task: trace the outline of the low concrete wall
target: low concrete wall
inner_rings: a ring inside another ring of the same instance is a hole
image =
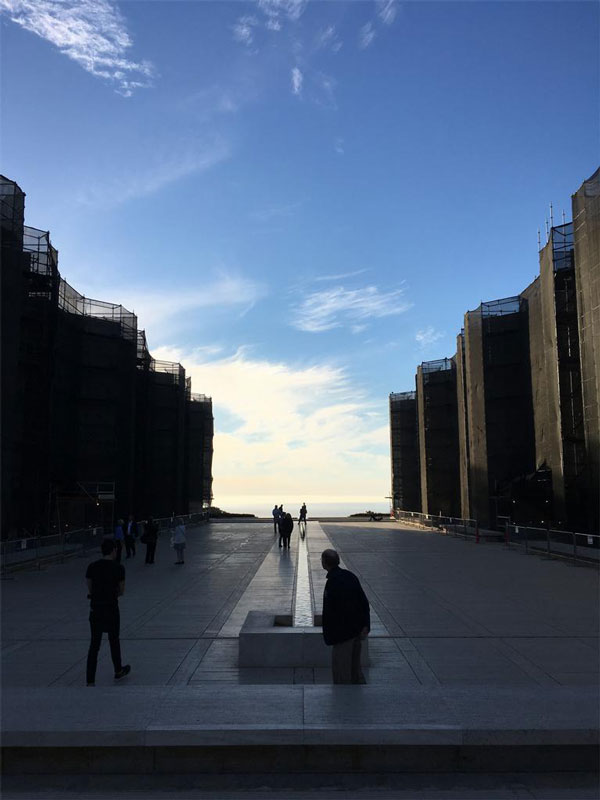
[[[239,634],[239,667],[329,667],[331,663],[331,648],[324,644],[321,627],[292,627],[292,615],[282,615],[274,612],[250,611]],[[362,666],[368,666],[368,639],[363,642],[361,660]],[[314,621],[320,622],[320,616]]]

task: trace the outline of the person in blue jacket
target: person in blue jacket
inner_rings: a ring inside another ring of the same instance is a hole
[[[332,647],[332,671],[334,684],[365,684],[366,680],[361,668],[361,655],[362,641],[367,637],[370,630],[370,608],[368,600],[357,577],[350,571],[340,568],[340,557],[334,549],[325,549],[321,556],[321,563],[327,574],[323,598],[322,626],[325,643]]]

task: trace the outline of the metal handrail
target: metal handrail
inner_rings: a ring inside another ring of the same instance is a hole
[[[421,512],[406,511],[398,509],[394,509],[393,516],[396,520],[420,525],[447,534],[464,537],[473,537],[478,544],[480,538],[480,534],[479,525],[477,520],[430,514],[425,514]]]
[[[522,547],[525,553],[530,553],[536,554],[545,553],[548,558],[566,558],[585,563],[596,563],[600,568],[600,535],[573,531],[561,530],[549,527],[541,528],[510,523],[506,525],[505,534],[505,543],[507,547]],[[581,538],[585,539],[584,544],[577,541]],[[543,541],[542,547],[538,544]],[[564,541],[556,541],[560,538]]]
[[[36,565],[40,567],[42,563],[57,560],[62,562],[67,558],[99,546],[103,538],[113,535],[113,530],[108,531],[101,527],[79,529],[43,536],[27,536],[0,542],[0,567],[3,574],[13,568]],[[194,524],[208,521],[209,515],[208,510],[191,514],[174,516],[156,519],[160,531],[168,530],[175,526],[180,518],[186,524]],[[142,520],[139,526],[143,526]]]

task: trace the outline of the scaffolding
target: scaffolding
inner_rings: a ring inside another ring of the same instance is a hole
[[[137,316],[126,309],[121,305],[85,297],[61,278],[59,287],[58,304],[59,309],[72,314],[100,319],[118,324],[123,338],[137,342]]]
[[[60,511],[56,498],[68,500],[69,514],[84,516],[89,512],[78,499],[80,489],[94,516],[98,507],[89,486],[114,485],[113,499],[120,514],[151,511],[157,516],[188,512],[187,458],[192,445],[201,466],[200,486],[194,496],[210,500],[213,432],[212,399],[194,392],[181,364],[153,358],[135,314],[119,304],[86,297],[60,277],[57,251],[52,245],[49,232],[24,225],[24,194],[14,182],[0,176],[0,224],[2,231],[2,374],[4,386],[11,386],[10,398],[2,403],[2,535],[19,528],[47,527]],[[196,431],[190,433],[188,407],[194,409]]]
[[[417,396],[418,438],[420,459],[421,509],[424,513],[458,516],[460,511],[460,495],[457,390],[456,367],[456,356],[421,363],[417,371]]]
[[[408,391],[399,393],[390,393],[389,398],[391,463],[391,491],[393,508],[409,511],[419,511],[421,506],[420,489],[416,391]]]
[[[520,295],[508,297],[491,301],[482,302],[478,310],[482,317],[493,317],[519,313],[523,308],[524,301]]]

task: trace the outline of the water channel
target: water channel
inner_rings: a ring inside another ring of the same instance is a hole
[[[314,625],[309,568],[308,555],[307,540],[299,535],[296,583],[296,589],[293,618],[293,626],[299,626],[311,627]]]

